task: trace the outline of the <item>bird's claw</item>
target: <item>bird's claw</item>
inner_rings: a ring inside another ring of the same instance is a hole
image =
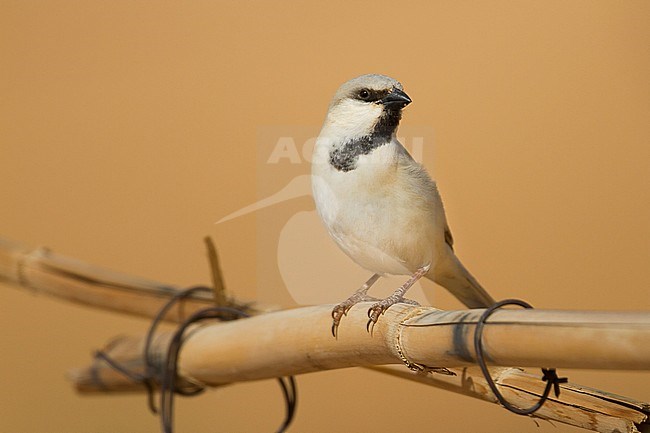
[[[332,335],[337,339],[339,325],[343,317],[347,315],[351,308],[359,302],[364,301],[377,301],[379,299],[365,295],[365,293],[356,293],[344,301],[334,307],[331,314],[333,320],[332,325]]]
[[[368,315],[369,319],[366,326],[367,331],[372,335],[373,330],[375,325],[379,319],[379,317],[387,311],[389,307],[397,303],[403,303],[411,305],[419,305],[419,303],[415,301],[401,297],[394,297],[392,296],[387,298],[372,305],[368,311]]]
[[[333,337],[337,338],[338,333],[338,329],[341,319],[342,321],[343,316],[347,315],[347,314],[350,309],[352,305],[346,305],[342,303],[334,307],[331,314],[333,320],[331,329]]]
[[[381,302],[380,302],[373,305],[368,311],[368,315],[369,319],[366,326],[367,331],[372,335],[374,328],[374,326],[377,322],[380,316],[387,310],[390,305],[385,305]]]

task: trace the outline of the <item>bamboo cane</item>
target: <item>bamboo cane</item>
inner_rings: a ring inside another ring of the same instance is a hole
[[[235,321],[198,326],[186,338],[179,363],[181,375],[204,384],[214,386],[240,381],[255,380],[340,368],[392,364],[405,364],[415,371],[426,371],[441,366],[458,368],[477,365],[472,336],[476,321],[470,320],[483,310],[451,312],[399,304],[392,307],[383,315],[371,336],[365,329],[367,307],[371,303],[363,303],[350,309],[337,340],[326,332],[331,321],[331,306],[325,305],[286,310]],[[483,334],[486,358],[494,366],[511,366],[516,360],[520,366],[541,367],[642,370],[650,370],[650,314],[633,313],[580,312],[536,310],[500,310],[488,321]],[[123,351],[135,359],[142,354],[142,344],[137,337],[123,343],[135,349]],[[165,354],[167,337],[160,337],[162,342],[152,349],[156,353]],[[450,318],[462,314],[470,318],[462,322]],[[578,323],[576,316],[585,320]]]
[[[578,385],[568,383],[560,386],[561,392],[559,398],[550,397],[542,407],[535,413],[534,417],[551,421],[555,421],[598,432],[631,432],[647,431],[650,425],[646,424],[650,408],[648,404],[617,395]],[[477,367],[468,367],[461,370],[451,369],[458,374],[454,376],[435,374],[422,374],[394,366],[369,367],[373,370],[467,396],[495,403],[495,398],[480,371]],[[520,407],[530,406],[531,399],[537,399],[542,394],[544,386],[539,377],[524,372],[517,368],[491,368],[490,372],[501,392],[508,401]]]
[[[0,281],[4,281],[28,288],[40,293],[83,305],[149,318],[153,317],[170,298],[180,291],[177,287],[137,277],[118,273],[71,258],[56,254],[44,247],[33,249],[0,237]],[[214,306],[215,302],[212,296],[202,293],[197,293],[185,299],[172,309],[164,319],[168,321],[179,322],[183,318],[203,308]],[[250,314],[254,314],[272,309],[270,306],[264,307],[258,304],[254,307],[250,304],[230,298],[225,300],[226,304],[243,310]],[[211,256],[211,260],[217,260]]]
[[[472,341],[475,324],[482,310],[446,311],[400,304],[391,307],[381,318],[371,336],[366,330],[368,303],[362,303],[352,308],[341,325],[339,338],[335,340],[327,331],[331,322],[331,305],[307,307],[270,313],[243,320],[200,327],[187,338],[180,362],[181,372],[201,382],[215,385],[242,380],[254,380],[342,367],[405,363],[413,367],[461,367],[477,364]],[[496,311],[488,321],[483,334],[486,357],[493,366],[549,366],[567,368],[619,369],[650,370],[650,314],[529,310],[504,310]]]
[[[497,403],[478,367],[452,368],[448,370],[455,375],[428,374],[425,369],[411,371],[402,366],[368,366],[376,362],[394,363],[403,361],[397,349],[392,349],[387,342],[391,337],[385,329],[370,337],[365,330],[350,332],[340,336],[340,341],[335,340],[322,328],[318,331],[319,317],[330,309],[312,307],[250,318],[236,322],[206,325],[190,332],[183,350],[179,375],[179,382],[202,386],[226,385],[228,381],[253,380],[273,377],[289,372],[296,373],[351,366],[365,366],[374,370],[486,401]],[[647,423],[650,405],[617,395],[573,384],[562,384],[559,398],[551,397],[535,415],[537,418],[556,421],[600,432],[638,432],[650,427]],[[531,375],[518,368],[491,367],[490,372],[502,393],[509,401],[520,407],[530,407],[543,393],[544,384],[538,375]],[[74,371],[71,378],[81,392],[115,391],[134,390],[136,385],[101,361],[96,361],[91,367]],[[132,337],[113,342],[108,350],[110,356],[124,365],[142,372],[143,339]],[[285,344],[295,338],[303,338],[302,332],[298,334],[289,331],[297,328],[296,317],[306,317],[313,325],[301,327],[315,329],[309,344]],[[150,348],[156,359],[161,360],[166,352],[170,334],[161,334]],[[283,322],[280,326],[285,334],[278,343],[276,336],[268,338],[272,331],[266,332],[266,316],[276,316],[275,320]],[[363,309],[358,309],[345,318],[363,326]],[[410,331],[420,332],[423,328],[411,327]],[[397,307],[407,313],[409,308],[401,305]],[[426,311],[423,316],[430,316],[433,311]],[[384,317],[387,323],[394,320],[390,317]],[[243,340],[249,344],[239,344]],[[408,324],[408,317],[403,323]]]
[[[427,366],[446,365],[462,366],[471,364],[475,358],[471,338],[479,311],[443,312],[432,308],[398,305],[390,308],[381,319],[371,337],[365,330],[367,304],[352,309],[341,326],[338,341],[329,335],[331,306],[310,307],[268,314],[240,321],[198,327],[185,342],[180,361],[180,380],[194,385],[213,386],[238,381],[352,366],[365,366],[387,373],[490,401],[495,399],[474,367],[451,369],[458,376],[426,375]],[[493,363],[532,365],[542,364],[567,367],[649,369],[649,315],[645,313],[614,313],[500,310],[489,319],[484,332],[484,344],[488,359]],[[68,300],[111,310],[150,317],[178,290],[170,286],[115,273],[54,254],[45,249],[32,250],[0,239],[0,279]],[[566,383],[562,390],[573,390],[570,398],[549,401],[536,416],[595,430],[635,432],[648,429],[648,404]],[[539,394],[540,380],[515,368],[492,368],[491,372],[508,398],[520,406],[530,405]],[[138,386],[100,361],[92,367],[74,372],[71,376],[81,391],[135,390]],[[142,367],[142,338],[114,341],[109,351],[117,360],[136,370]],[[209,297],[196,296],[185,302],[182,310],[176,310],[166,319],[177,321],[184,315],[213,304]],[[169,335],[159,334],[152,347],[153,358],[160,362],[166,352]],[[403,367],[399,371],[373,364],[404,363],[421,371],[414,374]],[[552,350],[540,352],[537,343],[552,344]],[[530,344],[512,344],[523,340]],[[577,344],[583,352],[571,348]]]

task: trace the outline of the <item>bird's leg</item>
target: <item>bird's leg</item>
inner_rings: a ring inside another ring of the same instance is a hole
[[[372,305],[368,312],[369,320],[367,324],[367,329],[371,334],[375,324],[383,313],[391,306],[399,302],[418,305],[415,301],[405,299],[404,296],[407,291],[421,278],[426,275],[430,268],[430,264],[420,268],[401,286],[386,298]]]
[[[359,302],[369,300],[376,300],[376,298],[371,298],[366,295],[371,286],[380,278],[380,274],[373,274],[366,282],[347,299],[334,307],[331,314],[333,319],[332,330],[333,337],[337,337],[337,330],[342,317],[347,314],[347,313],[352,306]]]

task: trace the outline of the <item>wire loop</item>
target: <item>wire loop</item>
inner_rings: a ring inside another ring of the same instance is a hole
[[[521,415],[531,415],[541,408],[548,399],[551,389],[553,389],[556,397],[560,396],[560,384],[568,382],[568,378],[560,378],[554,368],[542,368],[543,375],[541,379],[546,382],[546,386],[540,400],[535,404],[528,408],[520,408],[508,402],[498,389],[487,368],[482,340],[483,332],[487,319],[497,310],[507,305],[517,305],[527,309],[532,309],[533,307],[524,301],[515,299],[507,299],[495,303],[484,311],[477,323],[474,338],[474,346],[478,364],[490,388],[500,404],[513,413]]]
[[[184,341],[184,334],[188,327],[199,322],[212,319],[226,321],[249,317],[247,313],[239,309],[228,307],[210,307],[197,311],[184,321],[176,328],[169,344],[166,356],[161,364],[153,361],[150,349],[152,345],[157,327],[174,305],[180,301],[198,292],[214,293],[211,288],[203,286],[196,286],[178,292],[160,309],[152,321],[146,336],[143,354],[144,372],[140,373],[133,371],[109,356],[106,350],[100,350],[95,353],[95,358],[104,361],[112,368],[134,382],[142,384],[147,389],[149,409],[154,413],[160,415],[162,433],[173,433],[174,395],[195,396],[205,391],[201,385],[185,382],[181,386],[178,382],[177,368],[180,350]],[[281,388],[286,405],[285,418],[276,433],[284,433],[294,419],[297,402],[297,388],[294,376],[277,378]],[[156,408],[154,392],[156,385],[160,385],[160,408]],[[96,381],[101,385],[101,381],[94,369]]]

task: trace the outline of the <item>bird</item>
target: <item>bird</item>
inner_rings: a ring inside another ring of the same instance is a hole
[[[422,165],[416,162],[396,137],[403,109],[412,102],[399,81],[384,75],[368,74],[351,79],[340,86],[330,102],[326,117],[314,148],[311,171],[312,191],[317,211],[329,235],[343,252],[359,265],[372,273],[371,277],[348,298],[332,309],[332,334],[337,338],[340,322],[354,304],[364,301],[376,301],[368,310],[367,330],[371,333],[380,316],[391,306],[397,303],[418,304],[403,295],[421,278],[425,277],[444,287],[469,308],[485,308],[496,302],[463,265],[454,252],[453,240],[437,185]],[[380,300],[367,295],[369,289],[381,276],[403,275],[409,278],[386,299]]]

